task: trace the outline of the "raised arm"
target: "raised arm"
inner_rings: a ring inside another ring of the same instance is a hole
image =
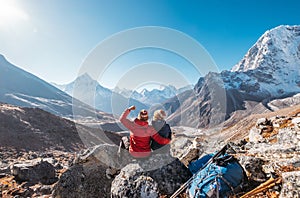
[[[127,109],[122,113],[122,114],[120,118],[120,121],[124,126],[130,130],[132,130],[133,126],[134,128],[134,123],[127,118],[127,117],[129,114],[132,109],[133,111],[133,108],[131,107]]]

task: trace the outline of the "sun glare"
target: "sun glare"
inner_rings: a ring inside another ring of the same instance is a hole
[[[15,1],[11,0],[0,0],[0,27],[7,27],[11,26],[16,25],[16,23],[24,21],[27,21],[29,17],[28,16],[20,7],[19,8]]]

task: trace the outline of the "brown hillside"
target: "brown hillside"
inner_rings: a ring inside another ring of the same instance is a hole
[[[277,111],[259,114],[253,114],[242,119],[236,123],[232,126],[230,126],[222,130],[222,132],[221,136],[223,136],[223,139],[227,141],[232,141],[244,139],[249,135],[249,130],[255,125],[257,120],[261,118],[269,118],[277,116],[284,116],[291,117],[295,116],[300,113],[300,104],[298,105],[292,106],[287,108],[281,109]]]

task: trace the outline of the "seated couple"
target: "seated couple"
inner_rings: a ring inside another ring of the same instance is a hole
[[[166,117],[166,113],[162,110],[158,110],[154,112],[154,114],[151,127],[148,123],[148,113],[145,109],[140,111],[137,118],[133,122],[126,117],[129,115],[130,111],[135,110],[135,106],[131,106],[123,112],[120,118],[121,123],[130,130],[129,145],[129,152],[133,157],[138,158],[145,158],[151,156],[151,150],[159,149],[165,145],[170,143],[171,139],[171,131],[170,127],[166,122],[164,118]]]

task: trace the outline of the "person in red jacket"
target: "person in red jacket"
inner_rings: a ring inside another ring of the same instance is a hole
[[[130,130],[130,141],[129,152],[133,157],[138,158],[142,158],[149,157],[151,153],[151,147],[150,145],[151,141],[151,137],[157,142],[161,144],[168,144],[170,141],[170,139],[161,137],[153,127],[148,125],[148,113],[145,109],[140,111],[138,116],[134,121],[130,121],[127,117],[129,114],[131,110],[135,110],[135,106],[130,107],[124,111],[120,118],[121,123],[127,128]]]

